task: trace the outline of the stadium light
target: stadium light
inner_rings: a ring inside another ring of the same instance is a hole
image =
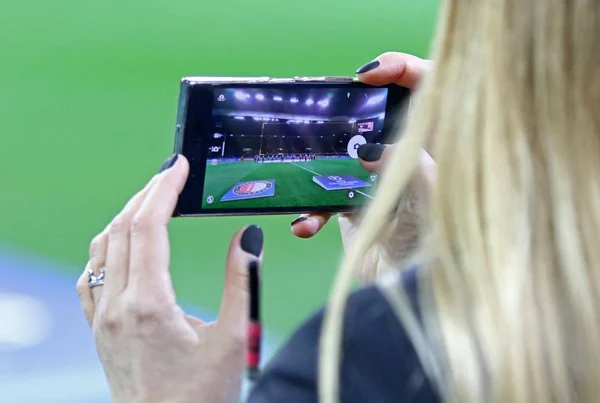
[[[348,124],[349,123],[352,124],[356,123],[356,120],[349,120]]]
[[[298,98],[293,97],[293,98],[290,99],[290,102],[293,103],[298,103]]]
[[[385,113],[381,113],[378,117],[378,119],[384,119],[385,117]]]
[[[274,101],[278,101],[278,102],[283,100],[284,99],[280,96],[274,96],[273,99]]]
[[[307,120],[303,120],[305,121],[302,123],[307,124],[309,124],[311,122]]]
[[[261,101],[264,100],[265,96],[264,98],[264,95],[259,93],[260,94],[256,94],[255,97],[256,99]]]
[[[236,116],[235,119],[238,120],[244,120],[245,118],[240,116]]]
[[[323,124],[325,122],[323,121],[318,121],[315,123],[319,124]]]
[[[318,102],[318,103],[321,107],[325,107],[329,106],[329,99],[325,99]]]
[[[309,106],[314,104],[314,103],[313,99],[309,99],[311,98],[307,99],[305,103]]]
[[[235,94],[235,98],[243,101],[250,97],[250,95],[246,93],[240,91],[236,91]]]
[[[382,94],[371,97],[367,100],[366,105],[374,105],[383,101],[384,99],[385,101],[386,96]]]

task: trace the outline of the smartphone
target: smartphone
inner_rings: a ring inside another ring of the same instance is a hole
[[[364,84],[351,77],[244,78],[240,77],[186,77],[181,82],[174,151],[185,156],[190,164],[189,177],[179,198],[174,216],[197,216],[277,214],[317,212],[339,213],[355,211],[371,200],[378,176],[368,172],[358,163],[357,148],[364,143],[391,143],[406,118],[410,93],[408,89],[394,85],[377,87]]]

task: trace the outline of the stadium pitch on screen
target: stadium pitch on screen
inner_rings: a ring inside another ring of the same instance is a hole
[[[370,192],[376,178],[362,168],[357,159],[357,147],[368,142],[379,142],[384,124],[387,93],[386,88],[354,88],[349,90],[323,89],[300,89],[292,93],[288,91],[257,89],[228,89],[217,92],[213,117],[213,135],[209,145],[202,208],[236,208],[334,206],[363,203],[371,197]]]

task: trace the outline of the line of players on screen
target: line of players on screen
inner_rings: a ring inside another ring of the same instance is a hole
[[[281,161],[281,162],[289,160],[300,161],[312,161],[316,159],[316,154],[262,154],[254,156],[254,162],[277,161]]]

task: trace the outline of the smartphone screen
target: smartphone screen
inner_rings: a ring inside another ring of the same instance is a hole
[[[394,127],[390,122],[399,119],[401,102],[408,92],[389,87],[372,87],[359,84],[325,85],[293,84],[289,85],[252,85],[236,86],[217,85],[201,95],[205,104],[202,110],[187,110],[207,117],[203,129],[186,135],[195,137],[195,141],[184,142],[183,153],[190,161],[190,179],[180,199],[179,215],[243,214],[301,212],[334,212],[351,211],[367,203],[373,196],[377,175],[367,171],[359,164],[357,150],[360,145],[367,143],[387,143]]]

